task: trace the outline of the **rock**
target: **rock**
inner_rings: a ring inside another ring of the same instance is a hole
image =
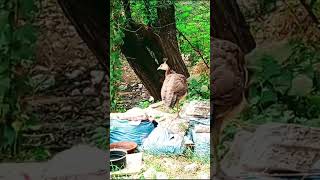
[[[169,179],[166,173],[162,172],[157,172],[156,175],[156,179]]]
[[[69,112],[73,110],[72,106],[70,105],[68,106],[63,106],[60,111],[61,112]]]
[[[84,89],[83,92],[84,95],[89,96],[96,95],[96,92],[94,87],[88,87]]]
[[[192,117],[203,118],[209,118],[210,112],[210,102],[208,101],[202,101],[194,100],[190,102],[185,104],[182,108],[181,113],[181,117],[188,118]]]
[[[55,85],[55,77],[53,75],[39,74],[37,75],[32,77],[32,82],[33,86],[39,89],[40,90],[44,90],[49,88]]]
[[[89,80],[85,80],[80,83],[82,85],[90,85],[91,83],[91,81]]]
[[[94,84],[98,84],[103,80],[105,72],[104,74],[104,71],[95,70],[90,72],[91,78],[92,83]]]
[[[52,160],[48,161],[48,166],[47,164],[46,170],[43,176],[45,180],[46,179],[59,179],[66,176],[73,177],[72,179],[93,179],[100,180],[104,179],[107,174],[105,166],[106,166],[106,162],[107,154],[103,151],[97,148],[84,145],[79,145],[67,150],[61,152],[54,156]]]
[[[148,119],[148,115],[147,115],[145,110],[137,107],[135,107],[131,109],[124,113],[111,113],[110,115],[111,119],[123,119],[133,121],[137,121],[146,120]]]
[[[259,126],[254,133],[242,133],[242,135],[236,137],[230,150],[222,161],[222,168],[226,169],[226,173],[230,175],[238,175],[242,172],[250,172],[254,173],[257,172],[272,173],[270,172],[281,171],[304,172],[309,171],[315,161],[319,160],[320,152],[314,149],[320,149],[320,128],[314,128],[306,127],[299,125],[291,124],[269,123],[264,125]]]
[[[149,99],[148,98],[149,102],[154,102],[154,99],[151,95]]]
[[[194,172],[198,169],[198,165],[195,163],[191,163],[193,164],[190,164],[186,166],[185,165],[184,171],[187,172]]]
[[[78,86],[78,85],[82,84],[81,83],[77,81],[73,83],[75,84],[74,85]]]
[[[150,167],[150,168],[146,170],[143,174],[144,178],[147,179],[154,179],[156,177],[157,171],[152,167]]]
[[[81,95],[81,93],[79,89],[75,89],[71,92],[71,96],[77,96]]]
[[[199,124],[194,126],[196,127],[194,129],[196,133],[210,133],[210,126],[206,125]]]
[[[84,72],[78,69],[76,70],[75,70],[70,73],[66,73],[67,78],[70,79],[75,79],[76,78]]]
[[[138,84],[138,88],[141,89],[143,88],[143,84]]]
[[[121,85],[120,84],[119,89],[123,91],[127,89],[127,85]]]
[[[210,178],[209,174],[205,173],[199,173],[198,176],[199,179],[210,179]]]
[[[315,162],[312,167],[312,171],[315,171],[316,172],[320,170],[320,158],[317,162],[316,160],[316,164]]]
[[[40,72],[48,72],[49,70],[47,67],[39,65],[36,65],[33,69],[33,71]]]

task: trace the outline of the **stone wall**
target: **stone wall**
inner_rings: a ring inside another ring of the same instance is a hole
[[[23,141],[24,147],[35,147],[42,146],[57,151],[68,148],[77,143],[87,143],[92,142],[91,138],[95,129],[102,126],[106,123],[107,114],[106,109],[107,104],[106,97],[107,92],[105,78],[105,73],[95,57],[78,35],[75,29],[64,15],[58,4],[55,0],[43,0],[39,16],[36,23],[40,27],[37,45],[36,63],[32,70],[33,83],[38,87],[34,95],[27,98],[30,106],[29,113],[35,115],[36,126],[29,125],[29,128],[24,131],[23,136],[25,137]],[[102,133],[102,138],[106,135]]]

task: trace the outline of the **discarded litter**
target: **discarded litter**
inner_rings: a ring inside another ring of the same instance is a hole
[[[178,135],[179,134],[171,134],[167,129],[160,126],[158,126],[153,130],[147,138],[143,141],[143,146],[142,144],[141,149],[148,152],[152,154],[158,155],[169,154],[174,154],[178,155],[183,153],[184,149],[184,139],[183,137]]]
[[[154,123],[147,120],[143,121],[135,121],[135,123],[129,123],[132,121],[124,120],[113,119],[110,123],[110,143],[120,142],[125,141],[131,141],[135,142],[139,145],[143,144],[142,143],[142,140],[146,138],[152,132],[155,127]]]

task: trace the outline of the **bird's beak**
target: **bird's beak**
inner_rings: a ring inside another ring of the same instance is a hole
[[[160,67],[158,67],[157,70],[160,70]]]

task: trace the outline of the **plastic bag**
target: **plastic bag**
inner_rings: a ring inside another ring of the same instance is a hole
[[[152,132],[155,127],[154,123],[146,120],[144,121],[138,121],[118,120],[113,119],[110,123],[110,143],[112,143],[124,141],[131,141],[135,142],[139,145],[143,144],[142,143],[142,140],[148,137],[148,135]]]
[[[143,142],[143,144],[141,147],[141,149],[152,154],[157,155],[164,155],[162,154],[173,155],[171,154],[179,155],[183,153],[184,149],[184,139],[183,137],[178,135],[179,134],[170,134],[168,130],[168,129],[158,126],[151,133]]]

